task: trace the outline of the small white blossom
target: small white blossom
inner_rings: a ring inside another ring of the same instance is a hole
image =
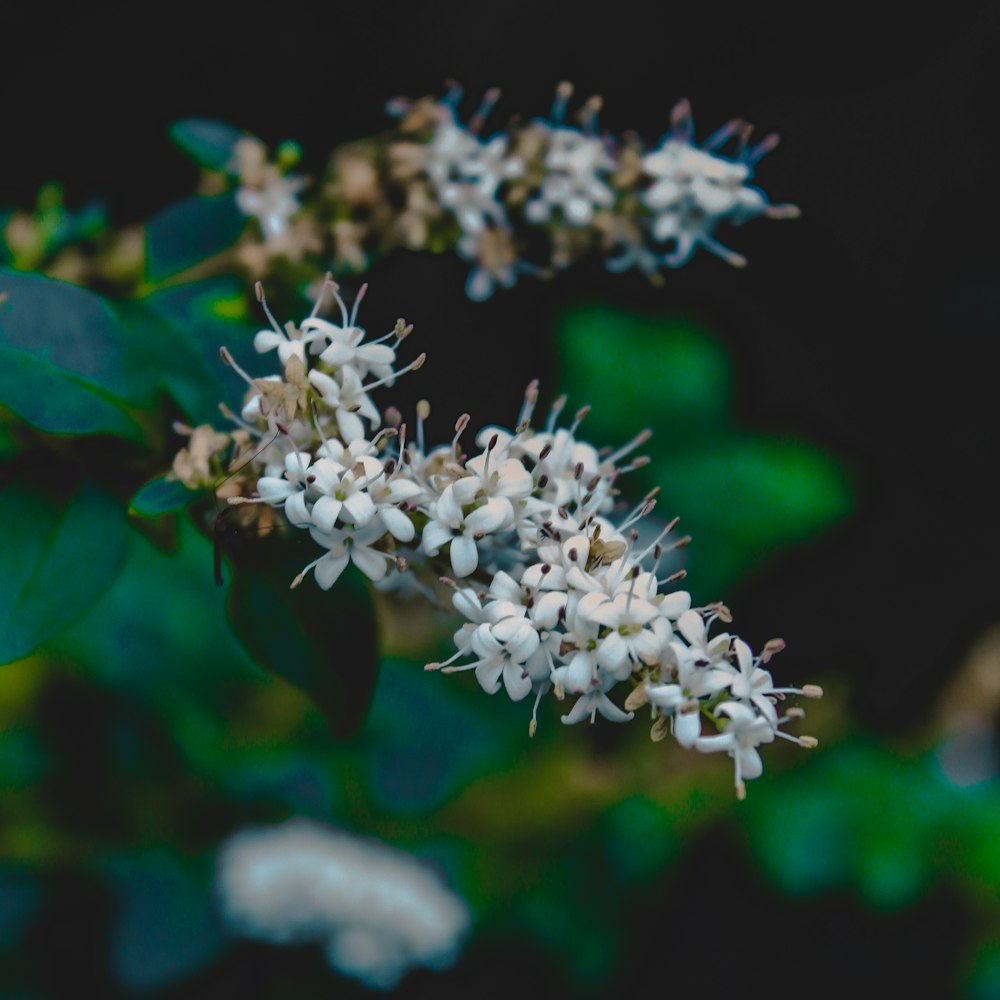
[[[686,264],[699,244],[735,266],[745,266],[745,258],[720,244],[713,235],[720,223],[740,224],[759,215],[781,218],[795,217],[799,211],[792,205],[773,206],[761,190],[749,184],[754,164],[777,140],[771,136],[754,149],[743,152],[738,160],[725,157],[713,151],[744,125],[736,120],[712,136],[702,149],[693,145],[690,106],[684,100],[674,108],[672,128],[658,148],[642,158],[643,171],[654,181],[642,194],[642,202],[652,212],[651,235],[658,242],[674,240],[674,250],[662,258],[670,268]]]
[[[231,928],[246,936],[279,944],[314,942],[323,945],[331,966],[375,989],[391,990],[411,968],[422,966],[442,970],[453,965],[471,923],[466,905],[435,872],[411,856],[378,841],[362,839],[308,820],[293,819],[277,827],[242,830],[224,842],[218,854],[216,882],[222,913]]]
[[[615,162],[609,154],[603,141],[599,137],[586,135],[577,129],[560,126],[549,128],[549,142],[544,162],[546,170],[539,194],[527,203],[526,212],[528,219],[537,224],[548,222],[554,211],[558,210],[563,221],[570,226],[586,226],[593,221],[595,208],[612,206],[615,194],[604,179],[615,167]]]

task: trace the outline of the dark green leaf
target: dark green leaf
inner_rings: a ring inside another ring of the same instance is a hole
[[[141,404],[148,401],[148,392],[152,382],[144,368],[131,357],[112,309],[100,296],[77,286],[37,275],[0,270],[0,293],[6,293],[6,300],[0,303],[0,344],[21,351],[88,381],[120,399]]]
[[[246,388],[245,384],[234,371],[222,362],[218,351],[225,345],[238,362],[253,375],[259,374],[260,360],[253,347],[253,335],[257,327],[250,326],[242,283],[234,278],[216,278],[159,291],[145,299],[143,305],[154,312],[166,326],[162,329],[161,344],[172,345],[169,350],[157,349],[162,384],[195,424],[207,422],[217,424],[219,420],[218,402],[225,402],[237,411]]]
[[[355,732],[365,717],[374,689],[377,670],[377,651],[373,607],[367,591],[349,571],[330,591],[323,591],[310,579],[292,591],[289,584],[318,553],[305,532],[294,531],[307,545],[294,544],[298,540],[273,533],[263,537],[232,527],[219,538],[232,566],[232,580],[227,605],[233,630],[259,664],[303,690],[324,714],[334,734],[343,738]]]
[[[368,765],[374,794],[390,809],[406,812],[426,810],[440,804],[487,762],[496,768],[514,745],[521,749],[527,713],[507,710],[497,703],[484,705],[478,684],[475,691],[463,690],[449,678],[423,671],[423,663],[391,659],[381,662],[376,693],[364,731],[370,742]]]
[[[112,882],[118,889],[120,904],[111,937],[111,956],[112,966],[121,984],[130,990],[148,990],[160,988],[189,975],[211,962],[225,948],[225,939],[219,919],[213,908],[210,887],[210,863],[193,864],[161,852],[113,859],[106,863]]]
[[[172,141],[201,166],[218,171],[233,170],[232,162],[234,145],[246,134],[225,123],[207,119],[192,118],[175,122],[168,131]]]
[[[234,194],[216,196],[193,196],[165,208],[150,220],[147,227],[147,277],[154,283],[185,270],[222,251],[233,244],[242,232],[247,219],[236,207]]]
[[[36,275],[0,271],[0,289],[7,297],[0,307],[0,402],[31,425],[48,432],[74,434],[107,433],[138,441],[144,436],[128,411],[134,407],[148,407],[156,398],[158,372],[148,361],[145,330],[123,331],[112,308],[96,294],[75,286]]]
[[[165,393],[177,403],[187,418],[197,424],[218,419],[218,403],[223,394],[221,378],[227,371],[216,354],[210,365],[196,341],[196,335],[186,322],[169,320],[147,300],[115,303],[114,309],[123,332],[136,353],[141,352],[146,370],[154,381],[157,390]]]
[[[48,498],[14,485],[0,491],[0,521],[8,527],[0,558],[0,663],[21,659],[80,616],[96,602],[121,571],[125,553],[124,522],[121,510],[113,499],[86,484],[61,508]]]
[[[0,398],[5,406],[29,424],[45,432],[74,435],[109,434],[140,443],[144,439],[142,430],[122,407],[120,402],[91,383],[30,354],[0,345]]]
[[[126,560],[121,574],[80,621],[60,634],[52,647],[75,662],[77,670],[108,686],[146,698],[161,696],[170,705],[181,690],[196,692],[191,699],[208,712],[224,713],[229,681],[261,675],[233,636],[225,617],[225,593],[213,583],[213,547],[187,516],[178,518],[178,543],[172,554],[164,554],[127,524],[124,530]]]
[[[129,512],[144,518],[154,518],[166,513],[176,512],[183,509],[201,494],[197,491],[190,490],[178,481],[169,479],[165,476],[160,476],[145,484],[132,498],[129,505]]]

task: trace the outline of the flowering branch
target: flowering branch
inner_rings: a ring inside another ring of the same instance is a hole
[[[351,562],[380,590],[421,594],[437,602],[441,583],[452,589],[451,605],[466,620],[454,634],[455,654],[426,668],[448,673],[473,669],[483,690],[519,701],[535,695],[529,732],[535,734],[538,704],[545,695],[576,699],[562,721],[569,725],[601,715],[614,722],[630,721],[640,706],[651,706],[654,741],[670,732],[682,746],[705,752],[725,751],[734,759],[737,795],[763,768],[756,748],[779,737],[810,747],[815,739],[787,734],[781,726],[803,715],[794,707],[779,715],[778,706],[789,695],[819,697],[819,687],[776,687],[765,665],[785,644],[773,639],[757,656],[740,637],[711,629],[732,619],[722,603],[694,607],[690,593],[676,588],[686,572],[665,570],[665,559],[691,540],[675,533],[677,521],[651,528],[656,489],[631,508],[620,499],[619,478],[649,461],[635,453],[651,434],[644,430],[619,449],[600,451],[578,435],[589,406],[577,411],[568,426],[559,426],[567,399],[556,400],[541,430],[533,427],[538,385],[531,382],[513,428],[480,429],[467,453],[463,440],[471,418],[461,415],[450,443],[428,447],[423,430],[430,405],[420,402],[412,435],[395,408],[382,415],[369,394],[423,365],[425,354],[400,367],[396,354],[412,328],[401,319],[385,336],[369,341],[356,319],[362,291],[350,311],[328,275],[314,309],[300,325],[277,323],[258,283],[257,296],[271,324],[254,337],[257,352],[277,355],[279,373],[253,379],[223,348],[223,358],[248,384],[247,400],[229,436],[199,426],[174,462],[173,476],[193,488],[212,486],[223,471],[222,454],[233,444],[228,476],[217,494],[259,526],[280,517],[311,536],[318,553],[290,583],[294,589],[311,571],[321,589],[330,589]],[[339,324],[318,315],[328,296],[340,307]],[[620,683],[631,687],[622,708],[609,695]]]
[[[689,102],[682,100],[673,107],[669,129],[657,146],[650,147],[632,133],[618,139],[598,132],[599,97],[586,101],[579,112],[580,128],[565,122],[573,87],[563,82],[547,118],[536,118],[485,138],[482,133],[500,92],[491,89],[466,125],[457,116],[462,90],[455,86],[443,99],[395,100],[388,107],[399,123],[392,132],[334,150],[324,175],[299,202],[306,180],[288,173],[294,162],[285,145],[276,163],[269,163],[263,143],[248,137],[237,142],[232,167],[238,182],[237,205],[258,224],[241,245],[241,259],[255,277],[269,274],[278,257],[308,267],[308,260],[325,254],[336,270],[366,271],[373,256],[396,246],[439,252],[450,247],[472,266],[465,289],[472,300],[486,300],[497,286],[511,287],[524,272],[546,277],[595,252],[604,257],[608,270],[620,272],[636,267],[654,281],[662,281],[661,267],[682,267],[700,246],[735,266],[745,266],[746,258],[720,243],[715,233],[723,224],[738,225],[757,217],[792,218],[800,213],[794,205],[771,205],[763,191],[751,184],[756,163],[779,143],[774,133],[751,145],[752,125],[734,118],[697,146]]]

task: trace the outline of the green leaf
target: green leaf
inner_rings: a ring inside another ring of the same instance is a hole
[[[846,884],[855,884],[870,904],[882,908],[896,908],[912,903],[934,879],[949,875],[977,890],[996,884],[996,835],[1000,814],[993,782],[967,788],[954,786],[941,772],[933,752],[905,756],[870,740],[847,737],[836,746],[810,754],[789,771],[755,783],[738,813],[746,825],[751,846],[767,873],[788,892],[812,892]],[[992,846],[992,854],[976,850],[978,828]]]
[[[97,295],[79,287],[35,275],[0,271],[0,292],[6,293],[6,300],[0,303],[0,402],[31,425],[48,432],[74,434],[107,433],[138,441],[144,436],[129,410],[151,406],[156,397],[158,373],[147,361],[142,330],[132,336],[123,331],[112,308]]]
[[[237,208],[234,195],[230,193],[216,196],[193,196],[165,208],[150,220],[147,227],[147,278],[155,283],[191,267],[231,246],[241,234],[247,219]]]
[[[98,295],[80,287],[38,275],[0,270],[0,292],[7,296],[0,306],[0,344],[24,352],[91,383],[118,399],[141,406],[150,403],[155,381],[142,356],[124,336],[112,307]]]
[[[178,512],[202,494],[198,491],[192,491],[178,481],[169,479],[165,476],[160,476],[148,482],[136,492],[129,504],[129,513],[145,518],[154,518],[166,513]]]
[[[480,689],[464,691],[444,677],[425,673],[422,662],[388,659],[381,663],[374,700],[363,732],[369,742],[367,762],[372,788],[380,802],[398,812],[421,812],[438,805],[487,763],[495,767],[510,753],[513,745],[521,749],[525,720],[493,703],[484,712]]]
[[[142,700],[160,699],[162,704],[174,704],[180,691],[187,692],[186,699],[221,719],[226,710],[232,680],[260,677],[260,672],[237,642],[225,618],[225,594],[213,581],[213,547],[188,517],[179,517],[177,550],[165,555],[127,523],[123,532],[127,556],[121,574],[84,616],[55,639],[51,647],[103,686],[135,695]]]
[[[695,537],[689,555],[693,572],[701,584],[722,586],[778,546],[803,542],[847,515],[851,509],[851,492],[845,472],[834,459],[804,442],[736,433],[702,441],[697,448],[679,454],[654,451],[651,468],[660,468],[670,514],[680,514],[685,530]]]
[[[184,321],[170,321],[148,300],[125,300],[114,304],[114,311],[125,337],[136,353],[141,353],[146,370],[154,383],[156,391],[165,393],[175,401],[187,417],[196,424],[218,419],[218,403],[223,393],[221,378],[227,371],[216,353],[211,366],[196,341],[196,335]]]
[[[260,357],[253,348],[253,336],[257,328],[249,323],[242,282],[234,278],[214,278],[182,285],[155,293],[144,299],[144,306],[154,312],[165,325],[158,354],[162,385],[179,404],[194,423],[217,423],[219,418],[218,403],[225,402],[238,412],[246,386],[236,373],[221,361],[219,351],[222,346],[227,347],[239,364],[253,375],[260,370]],[[161,349],[163,344],[170,345],[170,349]]]
[[[569,310],[556,324],[562,387],[572,391],[571,410],[590,402],[595,407],[587,422],[625,441],[646,425],[671,438],[701,434],[725,422],[728,407],[729,373],[726,357],[720,346],[685,319],[635,315],[604,306],[592,305]],[[641,392],[641,411],[635,404]]]
[[[143,431],[116,399],[89,382],[32,355],[0,345],[0,398],[5,406],[29,424],[45,432],[74,435],[108,434],[139,443],[144,439]]]
[[[245,133],[228,124],[208,119],[192,118],[179,121],[171,126],[168,133],[171,140],[202,167],[219,171],[232,171],[233,150],[237,141],[244,137]]]
[[[363,721],[373,694],[377,670],[377,650],[373,606],[367,590],[348,572],[331,591],[322,591],[311,578],[292,591],[289,584],[318,553],[314,545],[297,545],[294,540],[277,531],[262,537],[234,527],[217,536],[233,568],[227,607],[234,633],[260,665],[300,688],[322,711],[334,735],[345,738],[355,732]],[[308,542],[308,534],[297,530],[294,534]]]
[[[216,959],[227,945],[219,918],[213,908],[210,890],[211,859],[192,863],[161,851],[109,859],[103,864],[119,894],[119,905],[111,935],[111,965],[120,983],[129,990],[146,991],[162,988],[197,971]]]
[[[113,499],[89,485],[84,485],[61,507],[48,498],[13,484],[0,491],[0,521],[9,527],[0,554],[0,578],[5,582],[0,594],[0,664],[21,659],[85,613],[102,595],[121,571],[125,553],[123,513]]]

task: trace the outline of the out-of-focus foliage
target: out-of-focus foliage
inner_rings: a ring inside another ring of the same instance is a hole
[[[851,494],[846,471],[836,460],[806,441],[758,434],[741,427],[731,409],[731,371],[723,349],[691,320],[634,315],[606,306],[578,306],[562,318],[557,331],[562,385],[578,403],[595,403],[587,419],[588,434],[609,444],[625,441],[644,425],[655,431],[645,449],[653,461],[634,475],[645,490],[660,486],[659,508],[668,518],[679,514],[683,529],[694,537],[687,560],[696,596],[710,600],[782,546],[799,543],[843,519],[851,510]]]

